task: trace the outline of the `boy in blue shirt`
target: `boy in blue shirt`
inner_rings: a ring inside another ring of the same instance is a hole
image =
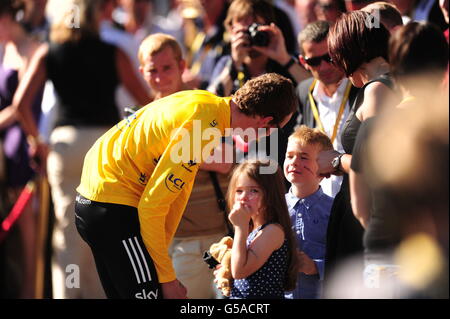
[[[324,263],[326,243],[326,234],[333,198],[323,193],[319,184],[323,177],[319,177],[318,170],[317,156],[321,151],[333,149],[330,139],[318,129],[314,129],[301,125],[289,136],[284,167],[284,173],[287,180],[292,184],[286,195],[286,199],[292,223],[292,228],[297,239],[299,263],[297,286],[295,290],[286,294],[286,298],[301,299],[317,299],[321,298],[324,269]]]

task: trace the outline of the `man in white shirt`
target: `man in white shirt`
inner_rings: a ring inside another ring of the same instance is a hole
[[[338,152],[343,152],[343,147],[341,143],[340,136],[345,122],[348,116],[353,100],[356,96],[357,91],[345,77],[343,73],[331,63],[328,53],[327,39],[329,28],[329,23],[325,21],[317,21],[308,25],[299,35],[299,45],[301,52],[300,61],[305,68],[311,72],[313,78],[302,81],[297,88],[297,94],[300,100],[300,114],[297,119],[297,124],[304,124],[311,127],[317,127],[330,137],[334,147]],[[336,195],[340,188],[342,180],[342,176],[334,176],[323,180],[321,184],[324,193],[332,197]]]

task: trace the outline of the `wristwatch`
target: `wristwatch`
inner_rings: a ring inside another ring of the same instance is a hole
[[[341,160],[342,156],[346,153],[342,153],[340,154],[333,159],[331,165],[332,163],[332,167],[336,170],[334,171],[343,171],[340,168],[341,164]]]

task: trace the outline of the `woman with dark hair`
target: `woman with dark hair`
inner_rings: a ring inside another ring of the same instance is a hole
[[[351,161],[354,142],[359,128],[362,122],[378,113],[383,106],[392,98],[391,83],[389,76],[388,51],[389,31],[382,25],[372,25],[369,13],[361,11],[354,11],[342,15],[330,31],[328,38],[329,54],[335,64],[340,67],[355,86],[361,88],[344,127],[341,139],[345,152],[328,151],[320,153],[318,159],[321,174],[325,175],[336,174],[345,174],[340,191],[335,197],[327,231],[327,247],[325,269],[325,276],[329,275],[335,266],[346,258],[362,252],[362,244],[363,228],[353,214],[350,200],[349,181],[348,175]]]
[[[393,207],[397,204],[387,198],[385,189],[380,188],[374,181],[379,177],[368,173],[374,164],[380,166],[378,162],[382,161],[385,165],[383,174],[397,174],[399,169],[397,164],[393,167],[384,160],[380,160],[380,155],[376,154],[367,155],[368,141],[376,133],[373,127],[382,128],[388,117],[384,115],[374,117],[366,121],[361,125],[355,142],[350,172],[350,188],[353,212],[365,228],[364,239],[365,283],[367,288],[374,287],[369,283],[376,283],[377,287],[383,288],[384,297],[390,298],[399,296],[400,287],[397,283],[399,267],[398,260],[394,258],[393,252],[400,242],[402,237],[402,222],[399,214]],[[432,24],[428,23],[411,22],[393,33],[389,43],[389,57],[391,73],[401,93],[403,99],[398,106],[397,117],[403,113],[407,116],[405,109],[410,109],[427,106],[430,110],[430,117],[434,111],[435,105],[443,106],[442,101],[448,100],[448,93],[435,90],[442,82],[448,62],[448,46],[444,36],[440,30]],[[407,148],[411,141],[405,140],[403,145],[398,144],[396,148]],[[389,134],[377,133],[385,138],[385,142],[391,138]],[[373,295],[375,290],[368,290],[369,295]],[[415,159],[408,158],[408,162],[414,162]],[[405,195],[399,194],[397,201]],[[385,277],[389,277],[389,281],[383,281]]]
[[[449,61],[449,48],[447,43],[445,37],[437,26],[431,23],[421,22],[411,22],[393,33],[389,43],[389,57],[391,74],[402,95],[403,100],[399,107],[403,107],[408,100],[415,99],[422,99],[426,96],[442,83]]]

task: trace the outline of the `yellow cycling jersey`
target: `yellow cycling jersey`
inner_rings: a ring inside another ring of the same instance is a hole
[[[174,235],[189,197],[199,165],[209,156],[213,148],[217,146],[225,132],[225,128],[230,126],[230,98],[222,98],[203,90],[192,90],[179,92],[146,105],[134,114],[123,120],[100,137],[86,154],[80,184],[77,190],[82,196],[94,201],[127,205],[137,207],[138,211],[142,237],[157,270],[159,282],[163,283],[177,279],[168,252],[168,247]]]

